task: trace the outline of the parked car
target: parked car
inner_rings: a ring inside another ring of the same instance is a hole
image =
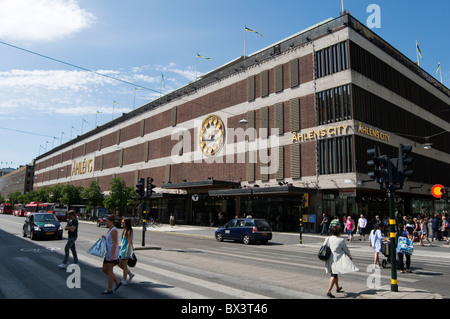
[[[97,227],[104,226],[106,226],[106,218],[111,215],[105,215],[103,216],[98,218],[97,223]],[[115,223],[114,227],[119,228],[121,227],[121,218],[120,218],[116,216]]]
[[[253,242],[259,242],[265,244],[272,239],[272,230],[268,223],[265,219],[249,218],[238,218],[230,221],[216,230],[215,235],[216,240],[220,242],[224,240],[233,240],[242,241],[245,245]]]
[[[29,236],[33,240],[37,238],[51,237],[59,239],[62,239],[63,233],[63,228],[57,219],[54,214],[50,213],[43,212],[39,213],[33,213],[26,217],[23,227],[23,237]]]

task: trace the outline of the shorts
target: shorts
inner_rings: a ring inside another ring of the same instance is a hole
[[[106,259],[106,257],[103,262],[104,263],[109,263],[114,265],[112,266],[115,266],[119,264],[119,260],[117,259],[111,261]]]

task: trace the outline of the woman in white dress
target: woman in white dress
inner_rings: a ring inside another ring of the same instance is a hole
[[[382,231],[381,233],[382,226],[381,224],[377,224],[376,228],[371,231],[369,239],[370,243],[370,247],[372,247],[374,251],[375,254],[374,259],[374,265],[377,266],[377,265],[381,267],[381,264],[379,258],[379,254],[381,250],[382,246],[383,238]]]
[[[338,279],[338,274],[344,274],[358,271],[359,269],[353,264],[351,255],[349,250],[346,244],[344,239],[339,237],[341,232],[341,226],[335,226],[331,228],[331,235],[328,239],[328,246],[330,247],[331,253],[330,257],[325,263],[326,273],[330,273],[331,276],[327,293],[327,297],[334,298],[334,295],[332,295],[331,291],[334,285],[336,286],[336,292],[340,292],[343,288],[339,286]]]

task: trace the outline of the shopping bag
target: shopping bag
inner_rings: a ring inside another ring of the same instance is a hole
[[[412,241],[406,237],[398,237],[397,251],[403,254],[409,255],[413,255],[414,249]]]
[[[102,237],[95,243],[95,244],[88,249],[87,253],[98,257],[103,258],[105,254],[106,250],[106,239]]]

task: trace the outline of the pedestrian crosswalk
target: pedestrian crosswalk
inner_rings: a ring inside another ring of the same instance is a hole
[[[102,259],[88,254],[78,250],[81,288],[68,288],[67,281],[72,272],[65,269],[58,268],[62,258],[62,254],[43,249],[33,251],[24,251],[8,260],[9,262],[0,261],[0,295],[7,299],[58,299],[62,298],[81,299],[115,298],[134,299],[207,299],[211,298],[224,299],[234,298],[247,299],[265,299],[270,297],[263,294],[251,292],[246,289],[232,287],[226,284],[220,283],[213,279],[203,278],[197,274],[198,270],[191,269],[191,274],[185,270],[185,274],[175,266],[168,262],[153,260],[147,252],[141,252],[138,264],[132,270],[136,275],[128,285],[122,285],[113,296],[101,296],[101,292],[106,288],[107,278],[101,269],[102,265]],[[120,281],[122,273],[120,267],[115,267],[114,272]],[[211,273],[211,277],[217,275]]]

